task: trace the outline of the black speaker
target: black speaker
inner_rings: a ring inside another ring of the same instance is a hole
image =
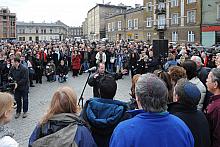
[[[153,51],[154,57],[159,58],[160,57],[167,58],[168,56],[168,40],[153,40]]]

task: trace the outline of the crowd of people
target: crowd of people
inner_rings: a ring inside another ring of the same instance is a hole
[[[2,43],[0,54],[0,70],[1,74],[0,113],[0,144],[11,144],[11,146],[18,146],[18,143],[13,139],[13,135],[8,128],[4,127],[11,119],[12,115],[13,99],[11,95],[3,92],[9,90],[6,88],[12,89],[17,106],[15,118],[20,117],[23,102],[23,118],[27,118],[28,104],[28,98],[29,86],[34,88],[34,84],[43,84],[42,76],[46,76],[48,82],[53,82],[57,80],[61,83],[67,81],[69,71],[72,71],[72,78],[75,78],[92,67],[99,67],[88,80],[88,84],[93,87],[93,97],[85,102],[85,107],[81,110],[77,105],[77,97],[75,91],[69,87],[61,87],[54,94],[47,112],[39,122],[30,136],[29,143],[29,147],[52,146],[88,146],[109,147],[134,146],[138,147],[143,146],[216,147],[220,147],[220,54],[218,50],[212,49],[211,52],[204,48],[200,49],[195,46],[182,44],[174,47],[170,43],[167,57],[160,56],[154,54],[154,47],[144,42],[136,42],[120,41],[115,43],[77,42],[30,42]],[[128,102],[124,102],[114,99],[117,89],[117,80],[126,75],[131,75],[131,100]]]

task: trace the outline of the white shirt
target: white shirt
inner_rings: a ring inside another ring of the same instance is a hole
[[[0,147],[18,147],[19,145],[14,139],[9,136],[4,136],[4,137],[0,139]]]

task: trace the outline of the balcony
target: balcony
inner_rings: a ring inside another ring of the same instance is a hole
[[[166,31],[167,29],[166,25],[155,25],[155,30],[158,31]]]
[[[166,14],[166,9],[165,8],[159,9],[158,8],[155,10],[155,14],[160,15]]]

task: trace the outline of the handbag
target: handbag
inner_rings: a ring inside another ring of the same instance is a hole
[[[35,74],[35,70],[33,68],[29,68],[29,74],[33,74],[31,75]]]

